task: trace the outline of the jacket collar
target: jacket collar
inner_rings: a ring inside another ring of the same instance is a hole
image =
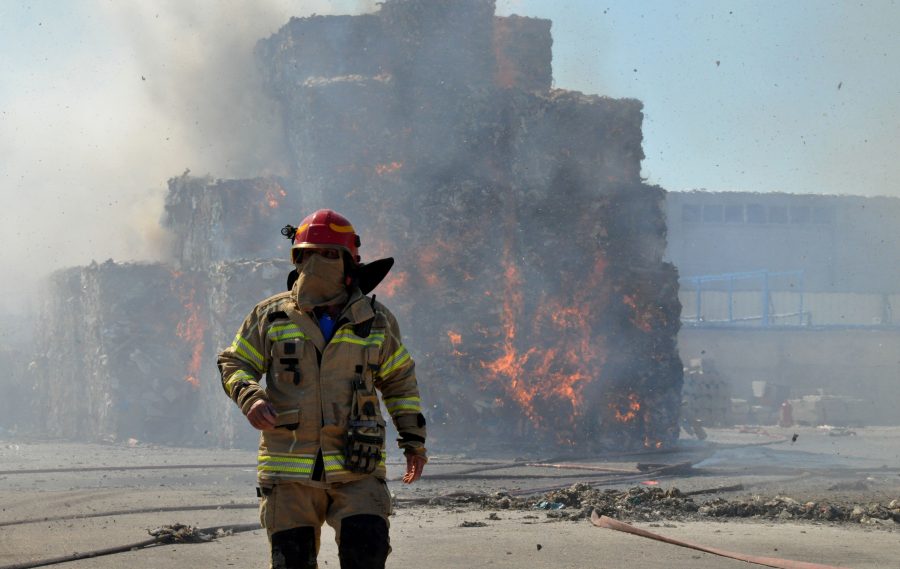
[[[367,321],[375,316],[371,303],[367,296],[363,295],[359,288],[354,288],[351,292],[348,301],[339,318],[339,321],[346,320],[353,324],[356,324]]]

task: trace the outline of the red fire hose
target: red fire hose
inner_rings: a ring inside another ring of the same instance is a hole
[[[696,544],[667,537],[600,515],[595,510],[591,517],[592,524],[598,527],[611,529],[639,536],[712,554],[778,569],[847,569],[842,567],[767,557],[742,554]]]

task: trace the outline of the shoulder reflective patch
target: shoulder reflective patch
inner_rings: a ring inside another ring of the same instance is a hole
[[[282,341],[292,339],[298,339],[309,340],[308,336],[294,323],[288,323],[286,324],[280,324],[272,326],[267,330],[267,337],[271,343],[272,342]]]
[[[365,338],[358,337],[351,328],[342,328],[336,332],[330,343],[348,343],[358,345],[379,347],[383,344],[385,336],[383,332],[374,331]]]

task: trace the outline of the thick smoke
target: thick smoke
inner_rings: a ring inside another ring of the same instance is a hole
[[[291,17],[322,13],[357,13],[375,10],[374,2],[291,2],[284,0],[183,3],[172,0],[149,3],[90,2],[77,5],[32,9],[21,36],[26,44],[18,61],[9,60],[9,68],[22,72],[5,90],[0,125],[0,187],[3,193],[4,213],[0,234],[3,243],[1,263],[7,275],[0,312],[19,312],[43,277],[56,268],[106,260],[164,260],[168,247],[160,223],[167,179],[186,170],[221,177],[244,177],[280,173],[283,169],[282,133],[271,101],[261,93],[252,53],[256,41],[273,33]]]

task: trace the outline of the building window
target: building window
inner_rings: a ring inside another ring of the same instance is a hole
[[[682,221],[689,223],[699,223],[701,220],[701,207],[698,205],[690,204],[686,204],[682,206]]]
[[[723,205],[703,205],[703,222],[708,223],[721,223],[723,220]]]
[[[791,206],[790,213],[791,223],[798,224],[805,224],[810,222],[811,213],[810,212],[810,208],[807,206]]]
[[[724,219],[726,223],[744,223],[744,210],[743,205],[726,205],[724,211]]]
[[[769,223],[788,223],[788,214],[786,206],[770,206],[768,219]]]
[[[827,207],[814,207],[812,210],[812,223],[817,224],[832,224],[834,221],[834,212],[833,208]]]
[[[746,218],[748,223],[766,223],[767,220],[765,207],[760,204],[748,204],[746,207]]]

